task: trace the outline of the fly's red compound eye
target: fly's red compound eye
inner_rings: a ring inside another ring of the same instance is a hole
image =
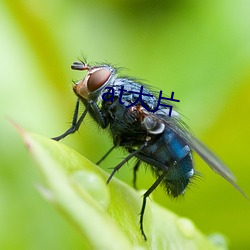
[[[103,68],[104,69],[100,69],[90,74],[87,84],[88,89],[91,93],[92,92],[96,90],[102,86],[108,79],[109,78],[111,73],[110,70]]]

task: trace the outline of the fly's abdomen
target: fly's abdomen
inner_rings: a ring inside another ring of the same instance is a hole
[[[187,155],[184,158],[178,162],[176,161],[172,164],[170,164],[170,166],[167,171],[166,177],[163,181],[163,185],[164,185],[169,195],[176,197],[184,193],[185,190],[190,182],[190,178],[194,175],[193,165],[191,153]]]
[[[189,146],[182,140],[171,130],[165,129],[162,134],[156,136],[152,141],[147,147],[143,149],[141,153],[137,155],[137,157],[151,165],[154,173],[158,176],[165,174],[162,184],[165,186],[166,190],[171,196],[175,197],[181,194],[183,194],[189,183],[191,178],[194,174],[193,163],[191,151]]]
[[[165,130],[164,135],[165,139],[167,143],[168,150],[167,150],[170,155],[170,161],[167,163],[168,169],[163,183],[167,190],[169,194],[175,197],[181,194],[183,194],[189,183],[191,178],[194,174],[193,163],[191,151],[189,146],[184,142],[174,133],[170,129],[170,131]]]

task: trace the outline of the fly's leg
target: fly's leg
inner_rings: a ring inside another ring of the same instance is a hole
[[[141,163],[141,161],[139,160],[137,160],[135,165],[133,169],[133,186],[136,190],[137,189],[136,186],[137,172]]]
[[[52,138],[54,140],[58,141],[75,132],[78,130],[82,122],[88,111],[88,105],[85,110],[80,117],[78,121],[77,118],[78,120],[79,104],[79,98],[76,103],[71,127],[64,133],[62,135]]]
[[[114,168],[107,181],[107,185],[108,184],[116,172],[127,162],[133,157],[141,150],[146,146],[147,146],[147,143],[144,143],[144,144],[140,146],[137,150],[135,150],[128,155],[125,159]]]
[[[92,100],[91,99],[88,103],[89,107],[89,110],[88,110],[90,114],[95,120],[103,129],[107,127],[108,124],[107,119],[105,115],[100,109],[96,102],[95,102]]]
[[[80,100],[78,99],[76,103],[71,127],[64,133],[61,135],[57,137],[51,138],[54,140],[58,141],[62,139],[70,134],[75,133],[79,128],[81,124],[87,113],[88,112],[92,115],[95,120],[100,124],[102,128],[106,128],[108,124],[106,118],[106,117],[101,111],[97,104],[93,101],[91,101],[86,104],[86,108],[78,120],[79,106]]]
[[[114,145],[101,159],[95,164],[98,165],[111,153],[116,146]]]
[[[157,179],[149,189],[144,193],[143,197],[143,201],[141,210],[140,215],[140,229],[142,234],[144,238],[144,240],[147,240],[147,238],[143,228],[143,219],[146,205],[146,201],[147,197],[151,194],[162,181],[165,176],[167,172],[162,172],[164,173],[157,178]]]

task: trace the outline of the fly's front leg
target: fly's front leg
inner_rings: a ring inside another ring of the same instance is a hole
[[[58,141],[62,139],[70,134],[71,134],[77,131],[79,128],[82,122],[88,111],[89,107],[87,104],[86,108],[80,117],[78,121],[77,118],[78,120],[79,104],[79,98],[76,103],[71,127],[64,133],[62,135],[52,138],[54,140]]]
[[[80,100],[78,98],[75,108],[72,123],[71,127],[64,133],[61,135],[57,137],[51,138],[54,140],[58,141],[62,139],[70,134],[75,133],[79,128],[88,111],[91,115],[97,122],[102,128],[106,128],[108,124],[107,121],[105,114],[104,115],[98,106],[95,102],[91,100],[86,104],[86,108],[80,117],[77,121],[78,117]]]
[[[89,107],[89,112],[90,114],[95,120],[103,129],[107,127],[108,125],[107,119],[106,115],[102,112],[96,102],[95,102],[91,100],[90,100],[88,104],[89,104],[90,108]]]

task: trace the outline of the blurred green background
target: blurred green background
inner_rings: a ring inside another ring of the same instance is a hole
[[[249,174],[250,163],[248,158],[250,135],[249,129],[250,87],[250,0],[172,1],[159,1],[133,0],[79,1],[39,0],[35,1],[0,1],[0,8],[0,192],[0,249],[81,249],[82,239],[79,233],[49,204],[36,191],[35,186],[39,181],[39,176],[18,134],[8,120],[8,116],[26,129],[50,137],[59,135],[69,127],[76,99],[72,91],[72,81],[82,78],[82,73],[70,70],[71,63],[84,54],[90,62],[107,61],[113,64],[127,68],[124,74],[144,79],[168,95],[174,90],[176,99],[180,99],[178,107],[192,131],[226,162],[237,177],[239,184],[250,197]],[[189,217],[206,235],[217,231],[227,236],[230,243],[230,249],[250,249],[250,202],[245,199],[229,184],[209,169],[201,160],[196,157],[196,167],[203,177],[196,179],[184,197],[175,201],[166,196],[161,187],[152,195],[156,201],[184,217]],[[67,138],[62,142],[74,148],[94,162],[98,160],[110,147],[112,142],[105,132],[98,130],[91,119],[86,119],[79,132]],[[139,173],[138,187],[147,189],[154,179],[149,171],[142,168]],[[121,160],[124,155],[122,151],[116,150],[101,166],[107,170]],[[119,170],[117,177],[130,184],[132,183],[132,163]]]

